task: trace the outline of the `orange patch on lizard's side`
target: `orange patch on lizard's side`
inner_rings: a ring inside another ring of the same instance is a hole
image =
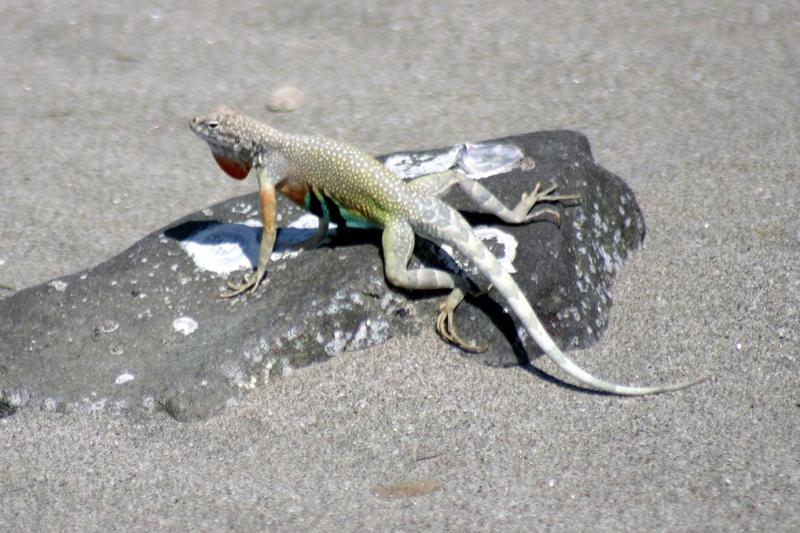
[[[222,170],[226,172],[230,176],[238,180],[242,180],[246,178],[252,167],[252,163],[248,161],[243,162],[227,158],[219,154],[212,151],[212,155]]]
[[[305,209],[305,200],[306,196],[310,191],[307,185],[289,181],[285,181],[277,186],[277,190],[291,201],[300,207]]]

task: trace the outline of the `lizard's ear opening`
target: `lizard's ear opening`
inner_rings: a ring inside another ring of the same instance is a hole
[[[212,151],[212,154],[215,160],[221,169],[231,177],[238,180],[242,180],[246,178],[252,167],[252,165],[250,161],[243,162],[227,158]]]

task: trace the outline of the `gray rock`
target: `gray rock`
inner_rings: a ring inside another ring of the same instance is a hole
[[[228,275],[217,272],[255,261],[260,228],[246,225],[260,219],[256,194],[248,194],[192,214],[148,236],[124,252],[96,267],[14,293],[0,303],[0,416],[10,415],[20,405],[59,411],[74,409],[142,413],[163,409],[180,421],[211,417],[269,378],[350,351],[381,343],[393,335],[411,335],[423,328],[432,329],[441,293],[409,293],[386,287],[377,231],[353,229],[333,233],[316,249],[292,254],[291,244],[309,236],[302,212],[281,201],[279,242],[265,283],[254,297],[223,300],[217,297]],[[553,337],[564,349],[582,348],[595,342],[606,327],[614,274],[629,251],[639,246],[644,234],[644,221],[631,190],[616,176],[595,165],[586,138],[572,131],[529,133],[476,146],[394,155],[390,164],[411,174],[459,165],[476,177],[500,171],[483,182],[510,206],[537,181],[559,184],[561,193],[581,193],[582,203],[572,206],[553,204],[561,213],[561,226],[546,221],[520,226],[506,226],[489,216],[469,213],[470,205],[455,191],[447,198],[486,234],[496,255],[514,258],[515,277]],[[504,366],[524,363],[539,353],[537,347],[518,338],[516,322],[490,295],[469,299],[457,310],[457,326],[463,337],[490,346],[485,354],[462,354],[481,363]],[[430,243],[419,242],[414,261],[449,268],[460,268]],[[515,145],[536,165],[531,169],[506,171],[503,159]]]

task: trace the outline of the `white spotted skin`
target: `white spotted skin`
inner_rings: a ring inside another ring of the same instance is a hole
[[[286,146],[283,152],[286,167],[281,171],[319,189],[341,206],[360,213],[369,220],[381,226],[385,225],[389,219],[400,214],[404,217],[410,204],[403,181],[372,157],[350,145],[321,137],[285,135]]]
[[[192,119],[189,127],[217,153],[223,153],[225,157],[267,170],[275,185],[286,182],[317,188],[342,206],[360,213],[369,220],[382,227],[408,223],[416,234],[435,242],[449,244],[469,258],[504,298],[543,352],[564,371],[579,382],[599,390],[618,395],[645,395],[683,389],[706,378],[666,386],[640,387],[618,385],[600,379],[586,372],[564,355],[542,325],[527,299],[513,279],[472,230],[466,220],[454,209],[436,197],[416,193],[403,180],[372,157],[353,146],[324,137],[286,134],[246,116],[231,108],[221,107],[208,115]],[[435,281],[440,288],[453,286],[450,274],[437,274],[428,269],[416,276],[404,272],[393,278]],[[387,244],[407,247],[409,242],[393,243],[390,239]],[[385,256],[392,255],[393,250],[384,250]]]

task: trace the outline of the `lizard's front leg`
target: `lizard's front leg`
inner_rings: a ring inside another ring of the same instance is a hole
[[[295,245],[298,249],[306,250],[314,247],[326,237],[329,227],[329,222],[327,214],[326,214],[318,219],[318,227],[313,235],[299,243]]]
[[[486,352],[486,347],[472,344],[462,340],[455,331],[453,316],[456,307],[460,304],[468,290],[468,283],[462,278],[439,269],[427,268],[408,269],[408,264],[413,250],[415,235],[410,225],[405,220],[395,220],[386,225],[384,229],[382,239],[386,277],[392,285],[411,290],[453,289],[446,301],[440,306],[436,324],[438,334],[447,341],[467,351],[474,352]]]
[[[274,246],[276,235],[276,202],[275,189],[266,170],[260,169],[258,175],[260,203],[261,207],[263,226],[257,267],[255,272],[245,275],[243,282],[239,283],[228,282],[228,287],[232,290],[219,295],[223,298],[230,298],[248,291],[250,295],[256,292],[266,273],[266,267]]]
[[[330,218],[330,212],[324,205],[317,192],[310,186],[306,196],[305,209],[318,216],[318,227],[314,235],[297,244],[298,249],[308,249],[317,245],[327,234],[329,228]]]

